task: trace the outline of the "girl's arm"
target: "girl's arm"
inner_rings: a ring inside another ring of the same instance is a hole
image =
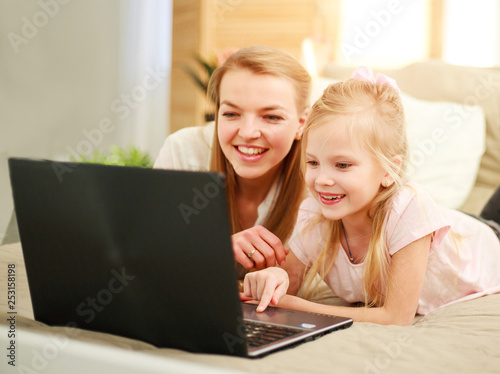
[[[264,311],[270,303],[276,305],[285,294],[296,295],[299,290],[302,283],[306,268],[304,264],[290,251],[282,268],[276,267],[270,267],[263,270],[249,273],[245,277],[243,295],[250,298],[260,301],[257,311]]]
[[[384,306],[369,308],[362,307],[358,308],[331,306],[312,302],[296,297],[288,295],[274,295],[277,299],[277,305],[281,307],[325,314],[329,314],[351,318],[357,322],[369,322],[383,324],[407,325],[412,323],[415,316],[426,270],[431,240],[431,235],[428,235],[411,243],[394,254],[390,265],[386,299]],[[260,293],[265,295],[267,288]]]

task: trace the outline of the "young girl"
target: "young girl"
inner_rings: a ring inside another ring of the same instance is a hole
[[[247,274],[244,283],[244,297],[260,300],[258,311],[264,310],[269,304],[315,312],[350,317],[354,320],[384,324],[411,324],[416,314],[425,314],[448,303],[500,291],[500,242],[492,229],[481,221],[457,211],[439,208],[424,189],[404,178],[408,156],[404,114],[397,86],[392,79],[378,74],[375,80],[370,69],[358,68],[350,80],[329,86],[313,107],[304,132],[305,182],[312,196],[302,203],[294,233],[289,243],[291,251],[285,265]],[[349,303],[362,302],[366,307],[342,307],[319,304],[285,294],[295,295],[304,280],[307,291],[312,291],[317,273],[338,296]]]
[[[299,206],[305,195],[305,188],[301,180],[296,177],[300,172],[300,141],[308,112],[311,81],[309,74],[293,56],[279,49],[263,46],[254,46],[242,49],[231,55],[212,75],[208,87],[208,93],[216,107],[215,124],[205,126],[185,128],[169,136],[166,140],[155,163],[155,168],[215,171],[225,173],[227,182],[228,202],[233,233],[232,239],[234,255],[237,262],[247,269],[259,269],[284,263],[288,251],[283,244],[287,242],[293,230]]]

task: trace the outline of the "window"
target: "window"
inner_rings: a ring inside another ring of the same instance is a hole
[[[426,19],[427,11],[427,1],[423,0],[406,1],[380,0],[369,1],[357,0],[342,1],[341,30],[341,35],[337,50],[338,62],[349,65],[393,66],[402,65],[425,58],[427,54],[427,23]]]
[[[491,66],[500,65],[500,55],[499,40],[500,28],[498,22],[500,15],[500,4],[495,0],[483,0],[474,2],[465,0],[447,0],[444,9],[443,32],[443,59],[448,62],[459,65],[480,66]]]
[[[339,32],[335,48],[336,61],[342,64],[357,66],[362,65],[395,67],[431,58],[440,58],[447,62],[459,65],[482,66],[500,66],[500,3],[495,0],[483,0],[475,2],[468,0],[415,0],[411,1],[393,0],[343,0],[341,4]]]

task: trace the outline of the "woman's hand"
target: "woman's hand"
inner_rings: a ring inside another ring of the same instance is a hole
[[[282,297],[286,294],[289,284],[289,279],[288,274],[285,270],[278,267],[271,267],[263,270],[249,273],[246,275],[244,281],[243,296],[255,300],[260,301],[256,312],[263,312],[271,302],[272,305],[277,305]]]
[[[258,270],[268,267],[273,267],[278,263],[281,267],[284,263],[289,250],[285,248],[279,238],[261,225],[255,226],[232,235],[232,243],[235,260],[249,270],[254,268]]]

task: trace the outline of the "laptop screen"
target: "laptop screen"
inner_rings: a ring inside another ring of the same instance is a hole
[[[233,339],[229,348],[227,338],[241,336],[241,305],[239,301],[223,177],[215,173],[205,173],[21,159],[9,159],[9,165],[13,194],[35,319],[50,325],[70,325],[85,329],[107,332],[145,341],[159,347],[172,347],[198,352],[246,355],[244,339]]]

